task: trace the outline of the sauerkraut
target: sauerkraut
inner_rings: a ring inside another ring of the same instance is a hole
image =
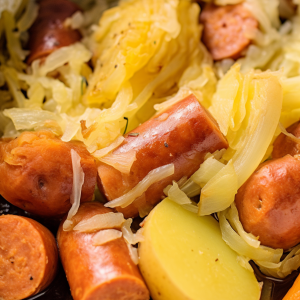
[[[153,105],[168,100],[181,88],[194,92],[207,107],[215,90],[216,79],[212,67],[212,62],[207,52],[200,42],[201,27],[198,23],[199,8],[197,4],[186,1],[171,0],[147,1],[136,0],[131,2],[124,1],[118,6],[105,11],[97,26],[93,25],[89,30],[87,18],[91,17],[92,9],[82,14],[78,13],[67,20],[65,25],[78,28],[86,35],[82,41],[70,46],[58,49],[48,56],[42,64],[37,59],[28,69],[23,61],[28,53],[21,48],[21,32],[26,31],[36,16],[37,6],[30,2],[29,6],[35,13],[29,18],[27,9],[21,16],[17,15],[13,6],[9,6],[10,11],[4,11],[2,15],[7,41],[8,53],[4,60],[9,61],[0,68],[0,76],[7,85],[14,100],[2,106],[4,116],[8,117],[3,132],[6,137],[16,136],[24,130],[37,130],[46,128],[61,136],[63,141],[80,140],[84,142],[91,153],[108,146],[123,133],[127,123],[124,118],[129,119],[129,130],[150,117],[155,112]],[[93,10],[102,11],[107,7],[99,2]],[[93,73],[87,62],[92,58],[95,69]],[[38,121],[27,122],[31,116],[37,116]],[[20,24],[18,31],[12,34],[12,29]]]
[[[215,4],[222,5],[242,3],[257,18],[259,26],[252,38],[253,42],[239,60],[225,59],[214,64],[209,54],[201,42],[201,26],[198,21],[200,7],[191,1],[171,0],[148,1],[144,0],[120,1],[119,5],[109,9],[104,1],[78,1],[82,6],[84,12],[78,12],[64,22],[64,26],[80,30],[84,37],[80,42],[56,50],[43,61],[37,59],[29,66],[24,62],[28,53],[25,47],[28,37],[28,30],[37,16],[38,6],[34,0],[0,1],[1,24],[6,42],[0,54],[0,130],[4,137],[17,137],[22,131],[47,129],[52,131],[64,141],[78,140],[83,142],[96,159],[128,174],[136,157],[134,151],[123,155],[114,154],[114,149],[124,142],[122,135],[154,115],[193,93],[216,120],[222,133],[226,136],[229,146],[228,150],[208,155],[198,171],[189,178],[185,177],[164,189],[165,195],[188,210],[204,216],[218,211],[223,240],[240,255],[238,259],[241,265],[252,270],[248,260],[253,259],[265,274],[282,278],[300,266],[300,250],[298,245],[281,261],[283,250],[261,246],[258,238],[244,231],[234,204],[235,194],[260,163],[270,157],[273,142],[280,130],[295,140],[284,128],[300,119],[299,97],[300,93],[300,9],[294,12],[287,7],[279,8],[279,1],[239,0],[214,0]],[[79,206],[81,188],[84,178],[78,155],[72,151],[73,175],[72,207],[64,224],[64,229],[91,232],[103,230],[95,234],[93,241],[95,245],[101,245],[111,240],[124,236],[133,262],[138,263],[137,249],[133,246],[143,239],[142,230],[134,234],[131,230],[132,219],[125,220],[121,214],[98,215],[75,226],[71,221]],[[110,207],[127,206],[144,193],[150,185],[173,174],[175,166],[167,165],[151,171],[133,190],[105,205]],[[149,213],[149,208],[139,211],[143,217]],[[161,121],[169,116],[161,114]],[[201,200],[196,204],[195,195]],[[286,18],[281,24],[280,17]],[[122,231],[111,229],[116,227]]]

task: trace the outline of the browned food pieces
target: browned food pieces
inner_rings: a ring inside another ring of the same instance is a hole
[[[100,163],[98,170],[98,187],[110,201],[119,197],[130,191],[134,187],[152,170],[165,165],[173,163],[175,168],[175,174],[151,185],[145,193],[128,206],[124,208],[117,207],[117,210],[123,213],[125,217],[130,217],[137,216],[139,212],[149,210],[160,201],[163,194],[163,189],[174,180],[178,181],[184,176],[190,177],[200,166],[208,152],[212,152],[228,147],[228,143],[220,131],[216,123],[210,115],[199,103],[193,94],[160,113],[132,131],[139,134],[134,136],[131,132],[125,135],[125,141],[112,153],[116,154],[125,153],[133,150],[136,151],[136,161],[133,163],[129,174],[125,174],[104,163]]]
[[[24,217],[12,215],[2,215],[0,218],[0,299],[11,300],[16,300],[23,299],[36,294],[46,288],[52,281],[56,275],[58,259],[58,252],[55,239],[51,232],[46,228],[34,220]]]
[[[241,222],[245,230],[257,236],[263,245],[275,248],[289,249],[300,242],[300,159],[287,155],[282,158],[272,160],[262,164],[250,177],[238,191],[235,199]]]
[[[86,233],[74,231],[63,231],[63,221],[60,226],[57,237],[61,259],[70,287],[74,300],[90,300],[94,299],[109,300],[117,299],[128,300],[145,300],[149,299],[149,293],[138,268],[132,261],[124,238],[122,237],[99,246],[94,246],[92,241],[93,237],[96,233]],[[71,219],[76,224],[83,220],[87,220],[95,215],[112,212],[110,208],[105,208],[102,204],[94,202],[92,203],[85,203],[81,205],[76,215]]]
[[[292,1],[294,0],[279,0],[279,5],[278,9],[280,17],[286,19],[288,19],[292,17],[296,14],[297,10],[297,5]]]
[[[39,3],[39,12],[37,18],[29,31],[30,38],[28,44],[30,52],[27,62],[31,64],[34,60],[43,58],[50,54],[57,49],[73,44],[81,39],[81,35],[79,31],[68,28],[64,25],[64,21],[71,16],[77,11],[79,11],[79,6],[68,0],[41,0]]]
[[[251,36],[258,26],[258,23],[254,16],[241,4],[234,5],[218,6],[211,4],[207,4],[200,15],[200,21],[204,26],[202,39],[212,56],[214,60],[219,60],[229,58],[237,59],[241,56],[243,51],[248,47],[251,42],[250,36]]]
[[[71,149],[75,150],[81,158],[81,166],[85,175],[82,189],[81,198],[82,202],[89,201],[92,199],[96,183],[97,169],[94,159],[86,149],[83,143],[79,142],[63,142],[50,131],[41,131],[39,132],[26,132],[21,134],[18,138],[13,140],[0,142],[0,176],[2,179],[0,182],[0,194],[8,201],[14,205],[31,213],[44,216],[60,216],[66,213],[71,207],[70,200],[73,183],[73,174],[71,154]]]
[[[289,154],[292,156],[300,154],[300,122],[296,122],[286,129],[289,133],[293,134],[295,137],[299,138],[299,143],[282,133],[278,136],[273,145],[273,149],[272,156],[274,158],[279,158]]]

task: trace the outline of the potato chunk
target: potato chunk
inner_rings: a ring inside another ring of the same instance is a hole
[[[260,296],[260,288],[254,274],[240,266],[237,260],[237,254],[226,245],[222,238],[218,223],[210,216],[201,217],[187,211],[177,204],[166,198],[152,210],[145,222],[144,241],[139,244],[140,264],[140,269],[150,290],[151,295],[154,300],[181,300],[185,299],[196,300],[214,300],[218,299],[227,300],[258,300]]]

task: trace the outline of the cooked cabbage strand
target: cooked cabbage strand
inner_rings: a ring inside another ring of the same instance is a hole
[[[212,100],[212,104],[209,110],[218,123],[223,134],[226,136],[229,146],[222,159],[229,162],[219,172],[206,183],[201,192],[199,207],[199,215],[206,215],[226,209],[233,201],[238,188],[246,181],[265,157],[276,131],[280,117],[282,105],[282,88],[280,82],[279,74],[270,72],[255,72],[251,71],[246,74],[241,74],[239,70],[239,65],[235,64],[230,70],[218,83],[217,90]],[[204,162],[203,169],[206,164]]]

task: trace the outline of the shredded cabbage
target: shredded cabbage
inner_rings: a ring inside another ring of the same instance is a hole
[[[103,157],[99,158],[99,162],[100,161],[111,166],[120,171],[120,172],[125,174],[129,174],[133,163],[136,161],[136,151],[129,151],[125,153],[119,153],[117,154],[111,153]]]
[[[297,270],[300,266],[300,245],[294,247],[286,257],[282,261],[283,249],[274,249],[260,245],[260,241],[250,233],[245,232],[239,220],[238,211],[233,203],[231,207],[222,212],[219,213],[220,229],[221,227],[222,236],[225,242],[235,251],[240,255],[238,259],[239,263],[245,268],[249,269],[249,265],[248,261],[252,259],[259,267],[264,274],[278,278],[283,278],[292,273],[292,271]]]
[[[121,228],[122,224],[126,221],[125,220],[122,213],[116,213],[111,212],[103,214],[98,214],[88,219],[82,221],[77,224],[73,229],[74,231],[87,232],[92,232],[104,229],[119,228]]]
[[[174,181],[173,180],[173,185],[169,188],[167,193],[168,197],[168,198],[177,203],[181,205],[185,204],[189,204],[193,203],[191,201],[184,192],[179,189],[178,184]]]
[[[112,143],[108,146],[100,150],[95,151],[92,155],[98,159],[99,159],[106,155],[110,152],[112,151],[120,145],[122,144],[125,139],[123,136],[120,136]]]
[[[212,105],[209,109],[213,116],[220,126],[221,131],[226,135],[229,147],[222,158],[229,163],[212,178],[207,183],[202,189],[199,204],[199,215],[206,215],[217,211],[221,211],[230,206],[234,199],[235,194],[238,188],[244,183],[257,167],[264,158],[276,132],[277,127],[280,117],[282,105],[282,90],[278,73],[265,72],[261,73],[252,71],[244,75],[239,72],[239,65],[234,65],[226,75],[219,81],[216,93],[213,98]],[[232,92],[228,98],[228,91]]]
[[[124,223],[121,229],[123,234],[124,239],[129,243],[129,244],[134,245],[144,240],[143,232],[143,228],[140,229],[134,234],[131,229],[132,220],[133,219],[129,218]]]
[[[215,159],[212,155],[211,157],[207,158],[201,165],[199,169],[191,176],[191,179],[201,187],[203,188],[211,178],[213,178],[223,167],[224,169],[224,164]]]
[[[220,170],[217,174],[208,181],[206,185],[202,188],[200,197],[199,208],[199,215],[208,215],[215,212],[220,211],[228,207],[233,201],[236,193],[238,189],[238,177],[236,173],[234,167],[233,162],[234,161],[230,160],[227,165]]]
[[[98,232],[93,236],[93,245],[96,246],[100,246],[109,242],[117,239],[122,237],[122,232],[118,230],[114,229],[106,229]]]
[[[131,204],[134,200],[140,196],[153,184],[170,176],[174,174],[174,166],[173,164],[169,164],[164,166],[156,168],[148,173],[143,180],[138,183],[133,189],[124,195],[105,204],[106,207],[110,207],[112,208],[120,206],[123,208]]]
[[[144,1],[140,0],[121,2],[119,6],[106,11],[97,26],[92,27],[92,36],[87,26],[107,8],[101,0],[97,0],[97,6],[82,13],[78,12],[64,22],[66,27],[79,28],[85,35],[83,41],[54,51],[42,62],[36,59],[29,68],[23,61],[28,52],[22,49],[27,30],[36,17],[38,6],[30,0],[28,5],[20,1],[3,4],[9,11],[3,12],[1,17],[6,35],[8,51],[1,52],[0,85],[7,84],[14,102],[5,102],[5,114],[9,119],[5,120],[1,129],[5,137],[14,137],[26,130],[34,130],[47,129],[62,137],[62,141],[79,140],[85,143],[89,152],[93,153],[98,150],[107,147],[123,133],[125,128],[132,129],[155,114],[154,105],[170,100],[169,104],[180,99],[185,94],[194,93],[204,106],[208,107],[216,85],[216,79],[212,66],[212,60],[200,41],[201,27],[198,22],[199,6],[189,1],[160,0],[146,5]],[[87,63],[91,57],[96,69],[93,74]],[[26,122],[27,116],[36,114],[38,121]],[[11,108],[21,110],[10,112]],[[123,118],[129,119],[129,125]]]
[[[139,259],[138,252],[137,248],[133,247],[130,243],[127,243],[127,245],[130,257],[133,262],[133,263],[137,265],[139,263]]]
[[[75,216],[78,210],[80,204],[81,192],[84,181],[84,173],[80,163],[81,158],[77,153],[75,150],[71,149],[71,154],[73,173],[73,179],[72,192],[70,196],[70,201],[72,205],[72,206],[68,213],[67,218],[63,225],[63,230],[66,231],[71,230],[73,226],[73,221],[71,220],[73,216]]]
[[[297,143],[300,143],[300,138],[298,138],[292,134],[288,132],[287,131],[281,123],[279,123],[279,125],[280,131],[292,140]]]
[[[280,258],[283,253],[283,249],[274,249],[262,246],[255,248],[249,245],[242,237],[237,234],[231,226],[227,219],[227,214],[228,210],[219,213],[219,219],[222,236],[223,240],[235,251],[239,254],[254,260],[263,261],[268,261],[276,263],[279,262]]]

